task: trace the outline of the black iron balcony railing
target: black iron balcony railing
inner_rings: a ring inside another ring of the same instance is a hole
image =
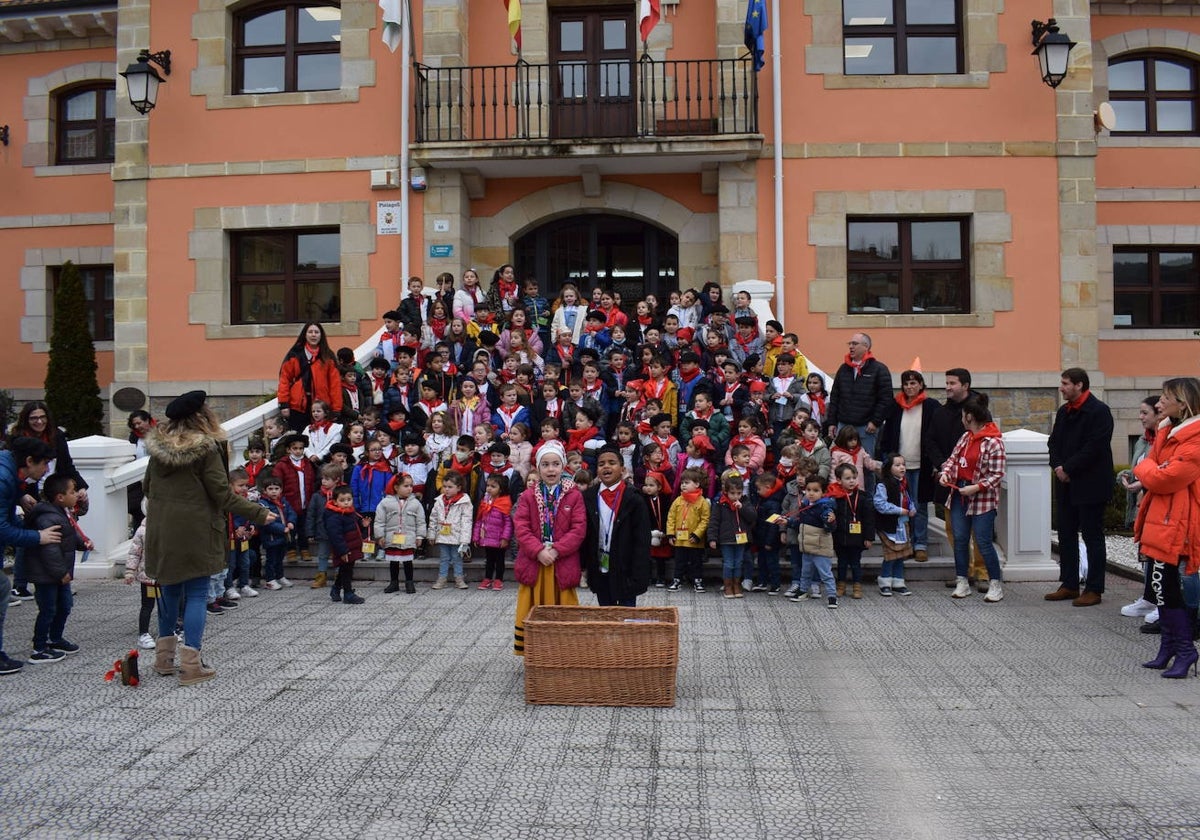
[[[452,67],[416,66],[416,132],[418,142],[502,141],[758,134],[756,75],[750,58],[658,62],[645,55],[637,60],[535,64],[519,61],[513,65]]]

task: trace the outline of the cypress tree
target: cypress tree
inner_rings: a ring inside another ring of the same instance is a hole
[[[54,311],[48,363],[44,389],[46,402],[56,423],[66,429],[68,438],[75,438],[102,433],[103,409],[97,377],[97,364],[94,344],[87,326],[87,304],[79,270],[68,260],[60,270],[54,298]]]

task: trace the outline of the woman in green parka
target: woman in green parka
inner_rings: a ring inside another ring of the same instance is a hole
[[[191,391],[173,400],[166,408],[166,422],[157,426],[145,439],[149,462],[143,483],[147,504],[146,535],[144,547],[146,574],[159,583],[158,615],[159,627],[154,671],[165,676],[178,672],[181,686],[212,679],[216,672],[201,661],[200,650],[206,616],[206,601],[210,576],[225,569],[228,546],[227,513],[232,513],[264,525],[276,517],[265,508],[233,493],[229,483],[225,432],[207,404],[205,391]],[[184,645],[179,647],[179,666],[175,664],[177,641],[174,634],[181,598],[184,602]]]

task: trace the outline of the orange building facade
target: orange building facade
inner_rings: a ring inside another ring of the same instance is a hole
[[[649,293],[758,279],[775,285],[774,309],[818,365],[833,370],[854,330],[871,333],[877,354],[898,373],[917,355],[935,389],[946,367],[971,368],[977,386],[998,395],[1006,423],[1048,431],[1060,369],[1082,366],[1118,414],[1117,460],[1126,456],[1139,401],[1170,375],[1195,374],[1200,308],[1200,3],[1088,3],[1081,0],[806,0],[784,3],[769,24],[765,67],[756,73],[743,42],[747,0],[664,0],[662,18],[642,44],[636,2],[524,0],[519,56],[509,35],[502,0],[413,0],[410,56],[387,49],[375,0],[327,2],[9,0],[0,4],[0,78],[0,123],[10,126],[0,157],[6,200],[0,214],[0,287],[9,289],[0,337],[8,363],[0,385],[27,399],[43,386],[55,271],[67,259],[87,268],[101,378],[116,429],[131,406],[157,408],[185,387],[206,387],[231,414],[270,395],[280,360],[303,320],[323,321],[334,345],[358,346],[402,296],[401,277],[477,268],[483,278],[508,261],[552,298],[563,280],[618,288],[627,302]],[[1044,85],[1031,50],[1030,18],[1052,18],[1077,45],[1060,87]],[[135,112],[118,75],[144,50],[171,50],[171,69],[149,114]],[[1118,118],[1112,129],[1097,124],[1096,111],[1109,100]]]

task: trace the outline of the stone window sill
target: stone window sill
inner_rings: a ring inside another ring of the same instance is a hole
[[[206,337],[210,339],[240,339],[266,337],[295,339],[301,325],[301,322],[284,324],[237,324],[206,325]],[[358,321],[323,324],[327,335],[346,336],[357,336],[360,332],[360,325]]]
[[[102,174],[111,176],[113,163],[93,163],[91,164],[61,165],[50,166],[46,165],[39,165],[34,168],[35,177],[47,177],[68,176]]]
[[[829,89],[920,89],[924,88],[981,89],[989,87],[990,73],[985,70],[960,74],[869,75],[824,74],[824,88]]]
[[[1174,137],[1152,136],[1124,136],[1102,136],[1097,138],[1097,145],[1103,148],[1200,148],[1200,136],[1184,136]]]
[[[827,318],[827,326],[831,328],[866,328],[881,329],[885,328],[980,327],[990,327],[994,325],[994,312],[978,312],[976,313],[937,315],[925,314],[862,314],[828,313]]]
[[[359,102],[359,87],[335,90],[258,94],[243,94],[233,95],[227,94],[207,96],[206,106],[208,110],[323,104],[334,104]]]
[[[1138,328],[1118,329],[1113,328],[1098,330],[1098,338],[1102,341],[1128,341],[1133,340],[1156,341],[1179,341],[1183,340],[1194,341],[1198,338],[1200,331],[1193,328],[1168,328],[1160,329]]]

